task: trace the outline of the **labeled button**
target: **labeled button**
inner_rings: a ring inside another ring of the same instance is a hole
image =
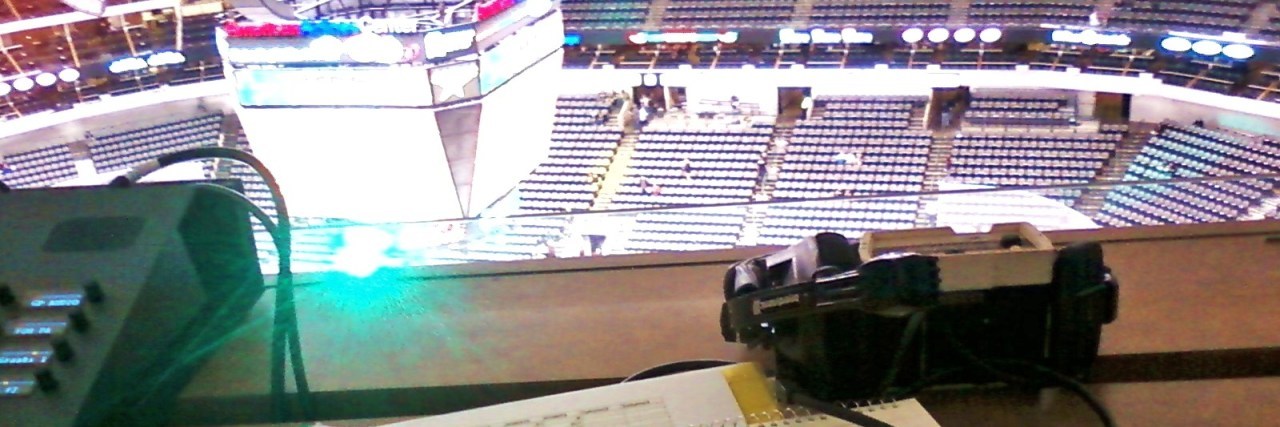
[[[6,350],[0,352],[0,368],[15,366],[42,366],[48,363],[51,356],[53,356],[53,352],[49,350]]]
[[[36,381],[29,379],[5,379],[0,381],[0,398],[26,396],[32,394],[36,387]]]
[[[27,304],[28,307],[34,309],[48,309],[73,308],[81,306],[84,297],[80,294],[76,293],[60,293],[58,294],[46,294],[37,296],[31,299]]]
[[[5,325],[4,332],[4,336],[17,337],[51,337],[62,333],[67,328],[67,321],[41,321],[17,320]]]

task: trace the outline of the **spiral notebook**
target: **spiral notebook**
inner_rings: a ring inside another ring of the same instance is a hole
[[[824,427],[849,426],[853,424],[805,408],[780,406],[772,394],[770,382],[754,364],[739,364],[537,398],[392,424],[399,427],[549,427],[657,427],[680,426],[719,427]],[[937,423],[914,398],[900,401],[845,405],[849,408],[897,427],[938,427]]]
[[[855,426],[855,424],[803,407],[790,407],[770,413],[745,415],[741,420],[720,424],[712,423],[699,427],[838,427]],[[932,418],[921,404],[914,399],[868,402],[841,405],[896,427],[939,427],[938,423]]]

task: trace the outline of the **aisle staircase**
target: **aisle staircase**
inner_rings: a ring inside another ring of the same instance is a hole
[[[1104,184],[1122,181],[1130,165],[1139,155],[1152,136],[1151,131],[1160,128],[1157,124],[1133,122],[1127,134],[1116,147],[1116,153],[1097,174],[1091,182]],[[1112,188],[1087,189],[1073,208],[1091,218],[1095,217],[1105,203],[1105,198]]]
[[[630,102],[624,107],[622,113],[610,118],[610,125],[621,125],[623,132],[618,145],[606,171],[604,179],[593,201],[591,209],[597,211],[609,210],[613,198],[620,190],[625,180],[639,136],[639,130],[631,119],[634,114],[633,109],[629,108]]]
[[[1241,26],[1245,34],[1249,36],[1255,36],[1264,30],[1269,29],[1272,17],[1277,13],[1277,4],[1270,2],[1260,2],[1244,21]]]
[[[648,30],[656,30],[660,28],[666,10],[671,0],[651,0],[646,20],[643,25],[643,29]]]
[[[950,3],[950,7],[947,22],[947,26],[962,26],[967,25],[970,6],[970,0],[952,0]]]
[[[765,159],[765,172],[758,180],[756,190],[752,196],[752,202],[767,202],[772,200],[772,194],[776,186],[780,171],[786,156],[787,145],[793,135],[797,117],[793,115],[782,115],[777,119]],[[766,216],[768,205],[753,205],[748,207],[742,231],[739,237],[738,246],[756,246],[760,233],[760,229]]]
[[[221,126],[219,138],[217,146],[226,148],[230,148],[243,150],[248,148],[241,143],[247,139],[240,120],[236,114],[225,114]],[[213,178],[220,179],[228,179],[232,177],[231,168],[234,161],[223,159],[215,159],[213,167]]]
[[[925,177],[921,191],[925,193],[938,192],[938,182],[946,179],[948,175],[947,167],[954,144],[954,134],[950,131],[936,131],[933,136],[928,157],[928,161],[925,172]],[[936,222],[935,216],[929,209],[939,198],[935,195],[925,195],[920,198],[916,224],[916,228],[926,228],[933,227]]]
[[[1261,220],[1269,218],[1277,218],[1278,209],[1280,209],[1280,189],[1274,189],[1272,196],[1264,198],[1257,204],[1250,207],[1247,212],[1238,220]]]
[[[812,13],[814,0],[797,0],[793,8],[792,17],[790,24],[793,28],[804,28],[808,26]]]

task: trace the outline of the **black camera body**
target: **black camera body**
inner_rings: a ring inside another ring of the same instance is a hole
[[[857,400],[893,397],[892,390],[914,390],[931,385],[984,383],[999,379],[973,366],[984,362],[1041,366],[1077,379],[1085,379],[1097,354],[1102,326],[1116,319],[1119,287],[1104,263],[1100,244],[1082,243],[1057,249],[1028,224],[998,225],[988,234],[958,235],[946,229],[869,233],[853,244],[837,233],[822,233],[779,252],[735,263],[725,275],[721,325],[725,340],[773,349],[779,383],[824,400]]]

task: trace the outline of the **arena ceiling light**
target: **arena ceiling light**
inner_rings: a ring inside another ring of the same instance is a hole
[[[35,82],[31,78],[25,77],[21,77],[21,78],[14,80],[12,84],[14,89],[23,92],[31,90],[35,87]]]
[[[1003,32],[998,28],[990,27],[992,28],[987,28],[981,31],[978,36],[980,41],[984,43],[993,43],[999,40],[1003,36]]]
[[[11,85],[6,82],[0,82],[0,96],[6,96],[11,93],[13,89],[12,89]]]
[[[1189,51],[1192,47],[1192,43],[1190,40],[1180,37],[1169,37],[1162,40],[1160,44],[1163,49],[1174,52],[1184,52]]]
[[[917,43],[924,39],[924,31],[919,28],[910,28],[902,32],[901,36],[903,40],[908,43]]]
[[[950,31],[945,28],[934,28],[928,32],[927,36],[928,40],[934,43],[940,43],[946,41],[950,36]]]
[[[1242,60],[1248,59],[1254,56],[1255,50],[1250,46],[1242,44],[1231,44],[1222,48],[1222,54],[1233,59]]]
[[[66,68],[58,72],[58,78],[64,82],[69,83],[77,81],[81,77],[81,73],[77,69],[73,68]]]
[[[1201,55],[1210,56],[1214,56],[1222,53],[1223,46],[1217,42],[1209,40],[1199,40],[1192,44],[1191,48],[1193,52]]]
[[[35,78],[35,82],[39,85],[43,87],[48,87],[54,85],[58,80],[57,76],[52,73],[46,72],[40,74]]]
[[[953,33],[953,37],[956,42],[963,43],[968,43],[972,41],[977,37],[977,33],[974,29],[970,28],[960,28]]]

